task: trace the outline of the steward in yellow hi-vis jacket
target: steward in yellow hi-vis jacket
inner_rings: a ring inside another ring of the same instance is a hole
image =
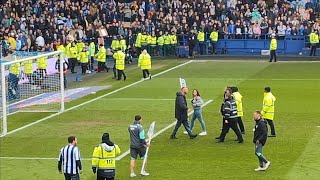
[[[120,148],[110,140],[109,135],[109,133],[104,133],[102,137],[102,143],[95,147],[93,152],[92,159],[92,169],[94,174],[98,173],[97,174],[97,179],[100,180],[114,180],[116,172],[115,170],[116,166],[116,162],[115,157],[119,155],[121,152]]]
[[[169,34],[170,40],[170,48],[171,46],[170,51],[170,55],[175,55],[176,53],[177,39],[176,33],[173,31],[172,31],[170,36]]]
[[[127,77],[126,76],[124,72],[125,66],[125,54],[120,50],[122,49],[118,48],[117,52],[113,54],[113,58],[115,59],[116,67],[118,76],[117,80],[121,80],[123,74],[124,78],[124,82],[125,81]]]
[[[149,71],[150,68],[151,70],[151,57],[148,53],[147,50],[143,50],[141,54],[139,56],[138,62],[138,66],[142,68],[141,69],[143,73],[143,77],[144,79],[148,77],[150,78],[148,79],[151,79],[151,75]]]
[[[76,46],[76,43],[74,42],[72,42],[70,48],[67,48],[68,52],[68,58],[69,56],[68,62],[70,66],[71,73],[78,73],[74,71],[75,69],[75,67],[77,62],[78,54],[78,50]]]
[[[205,42],[205,34],[203,30],[204,29],[200,29],[198,35],[197,36],[198,42],[199,40],[200,54],[203,55],[204,54]]]
[[[272,38],[270,44],[270,58],[269,62],[272,62],[273,58],[275,63],[276,62],[277,62],[276,52],[277,48],[277,40],[275,36],[277,35],[273,34],[272,33],[271,38]]]
[[[243,97],[240,93],[239,91],[238,93],[238,87],[231,87],[233,93],[232,94],[234,98],[234,99],[236,102],[238,115],[237,119],[240,130],[242,134],[245,134],[245,130],[244,125],[242,120],[243,114],[243,110],[242,97]]]
[[[270,87],[266,87],[264,93],[263,105],[263,109],[262,109],[261,113],[264,119],[267,120],[267,121],[270,126],[271,131],[271,135],[268,136],[270,137],[276,137],[276,134],[274,125],[273,121],[274,117],[275,105],[276,98],[275,97],[271,92],[271,88]]]
[[[106,59],[107,53],[106,55],[106,50],[103,44],[100,44],[98,52],[95,56],[96,56],[98,64],[97,72],[102,72],[100,71],[106,70],[108,73],[109,69],[106,65],[105,62],[106,64]]]
[[[46,72],[47,66],[47,57],[42,57],[38,59],[37,60],[37,64],[38,68],[40,71],[40,76],[43,77],[47,75],[47,70]]]
[[[218,40],[218,33],[215,28],[214,28],[210,35],[210,39],[212,48],[212,52],[210,53],[215,54],[216,52],[216,44]]]
[[[31,79],[33,71],[34,71],[33,68],[33,60],[29,60],[22,63],[22,64],[24,67],[24,73],[27,77],[30,84],[32,80],[33,79]]]
[[[309,34],[311,48],[310,52],[310,56],[316,56],[316,50],[319,43],[319,37],[320,39],[319,35],[318,35],[316,30],[313,30],[311,34],[310,32],[310,36]]]
[[[83,48],[82,52],[79,53],[79,57],[81,65],[82,71],[82,75],[85,75],[86,74],[87,66],[88,68],[89,58],[89,52],[87,51],[87,47],[83,47]]]

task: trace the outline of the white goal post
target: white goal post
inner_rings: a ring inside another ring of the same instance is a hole
[[[10,60],[1,62],[1,92],[0,96],[1,102],[0,109],[0,137],[5,136],[8,132],[8,126],[11,116],[16,113],[26,112],[30,113],[41,112],[64,112],[64,82],[65,78],[64,70],[66,69],[64,56],[62,51],[57,51],[53,52],[38,52],[35,57],[33,52],[30,57],[19,59],[14,55]]]

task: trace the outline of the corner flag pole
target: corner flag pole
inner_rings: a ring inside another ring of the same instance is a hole
[[[148,135],[149,140],[149,144],[151,144],[151,141],[153,137],[155,125],[155,121],[153,121],[152,124],[151,124],[147,135]],[[144,158],[140,174],[144,173],[142,172],[145,171],[145,167],[148,156],[148,154],[150,146],[148,146],[146,150],[145,158]]]

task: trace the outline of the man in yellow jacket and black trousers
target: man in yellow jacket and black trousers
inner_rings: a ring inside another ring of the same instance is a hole
[[[238,116],[237,119],[238,119],[238,123],[240,130],[242,134],[245,134],[245,130],[244,125],[242,120],[243,114],[243,110],[242,97],[243,97],[238,90],[238,87],[231,87],[232,91],[232,96],[233,96],[235,101],[236,101]]]
[[[261,112],[262,115],[265,120],[267,120],[268,124],[270,125],[271,133],[272,134],[267,137],[276,137],[276,134],[274,124],[273,122],[275,109],[275,103],[276,99],[274,95],[271,92],[271,88],[269,87],[265,87],[264,91],[263,108]]]
[[[108,73],[109,69],[106,65],[105,62],[106,64],[106,50],[103,44],[100,44],[99,50],[97,54],[95,55],[97,59],[98,65],[98,67],[97,72],[101,72],[102,70],[106,70]]]
[[[121,152],[120,148],[110,140],[109,133],[104,133],[102,137],[102,143],[95,147],[93,152],[92,159],[92,169],[94,174],[98,173],[97,174],[97,180],[114,180],[116,172],[115,167],[116,169],[116,162],[115,157],[118,156]]]
[[[80,51],[79,57],[81,65],[82,71],[82,75],[85,75],[86,74],[87,66],[88,68],[89,58],[89,52],[87,51],[87,47],[83,47],[83,49],[81,53]]]
[[[205,34],[202,28],[201,30],[200,28],[197,38],[199,42],[200,51],[200,55],[203,55],[204,54],[205,42]]]
[[[277,62],[276,52],[277,48],[277,40],[275,36],[277,35],[273,34],[272,33],[271,38],[272,38],[270,44],[270,58],[269,62],[272,62],[273,58],[275,63],[276,62]]]
[[[141,54],[139,55],[138,64],[138,65],[141,69],[143,74],[143,78],[146,79],[148,76],[149,78],[150,79],[151,79],[151,75],[149,71],[151,68],[151,57],[148,53],[147,50],[143,50]]]
[[[216,46],[218,39],[218,33],[215,28],[214,28],[210,35],[210,39],[212,48],[212,52],[210,53],[215,54],[216,54]]]
[[[311,33],[310,32],[310,36],[309,39],[310,37],[310,41],[311,47],[310,56],[316,56],[316,50],[319,43],[319,35],[318,35],[316,30],[312,30],[314,31]]]
[[[78,73],[74,71],[74,69],[77,63],[78,54],[78,50],[76,46],[75,42],[72,42],[70,48],[66,49],[68,50],[68,58],[69,56],[68,62],[70,66],[71,72],[72,73]]]
[[[118,48],[117,52],[113,54],[113,57],[115,60],[117,72],[118,77],[117,80],[121,80],[123,74],[124,78],[124,82],[125,81],[127,77],[126,76],[124,72],[125,66],[125,54],[120,50],[122,49]]]

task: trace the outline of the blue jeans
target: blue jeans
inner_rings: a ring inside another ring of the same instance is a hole
[[[205,123],[204,122],[202,116],[202,110],[200,109],[194,109],[194,111],[190,124],[190,129],[192,130],[194,125],[194,121],[197,119],[199,120],[202,128],[203,132],[206,131]]]

